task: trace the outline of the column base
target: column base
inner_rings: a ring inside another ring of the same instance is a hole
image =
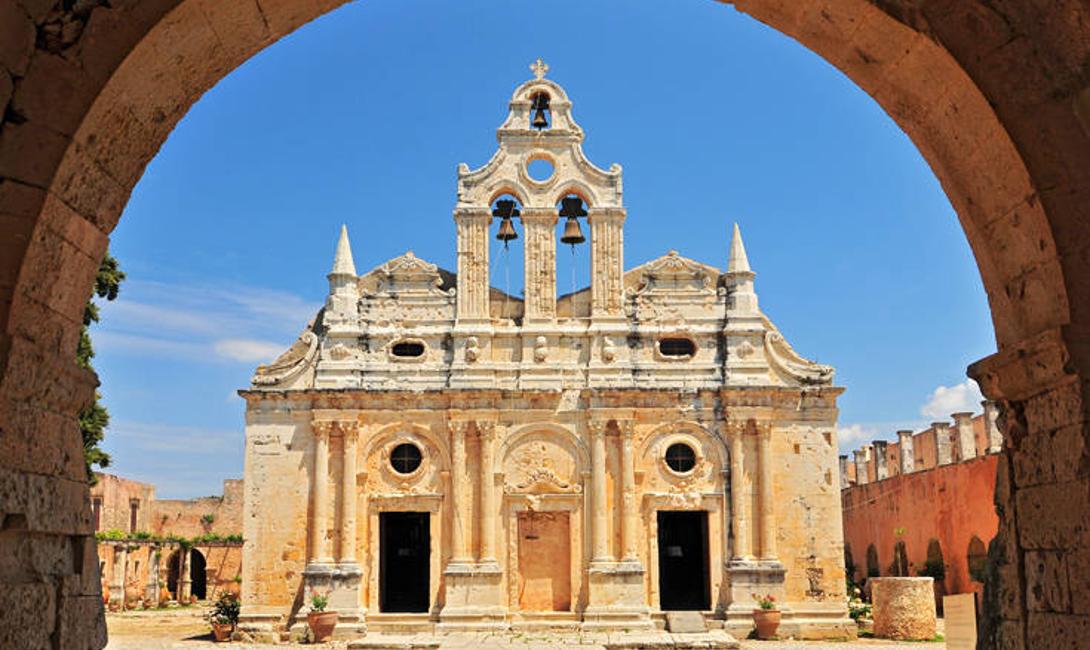
[[[753,611],[759,606],[753,599],[753,594],[764,595],[769,594],[774,595],[785,620],[791,617],[791,609],[786,605],[785,576],[785,567],[777,560],[735,559],[726,562],[726,569],[730,583],[729,591],[730,602],[725,612],[725,629],[732,634],[744,636],[753,628]]]
[[[451,562],[444,571],[445,585],[445,603],[439,614],[438,631],[443,633],[471,631],[499,631],[508,629],[507,610],[503,603],[501,586],[502,570],[496,562],[476,563],[457,563]]]
[[[654,627],[644,595],[644,568],[638,561],[612,562],[592,561],[588,570],[588,604],[582,613],[582,629],[590,631],[603,631],[648,630]]]

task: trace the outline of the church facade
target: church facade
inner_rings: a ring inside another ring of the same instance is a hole
[[[342,631],[539,629],[634,630],[661,627],[665,611],[694,610],[731,632],[749,632],[755,593],[776,595],[784,614],[780,633],[811,637],[855,635],[846,609],[836,432],[837,396],[832,369],[800,357],[760,309],[740,231],[734,228],[726,271],[671,253],[627,270],[623,266],[624,208],[620,165],[601,170],[586,158],[569,98],[537,62],[534,77],[515,90],[494,157],[477,170],[460,164],[454,219],[457,248],[456,274],[407,253],[359,276],[345,228],[338,241],[327,302],[291,348],[271,364],[259,366],[247,391],[244,527],[243,622],[250,631],[272,631],[300,623],[312,593],[328,594]],[[490,256],[496,232],[524,255],[525,296],[511,296],[489,285]],[[586,238],[591,252],[591,287],[557,296],[557,247]],[[527,167],[538,159],[550,163],[551,175],[535,178]]]

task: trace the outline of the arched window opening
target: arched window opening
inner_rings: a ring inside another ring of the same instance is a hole
[[[179,595],[179,582],[180,564],[181,556],[179,551],[175,551],[169,556],[167,564],[167,589],[173,599],[177,600]]]
[[[880,577],[881,574],[878,553],[874,543],[868,546],[866,553],[866,559],[867,577]]]
[[[894,547],[893,556],[893,561],[890,572],[892,576],[904,577],[909,575],[909,564],[907,554],[906,546],[904,541],[897,541]]]
[[[531,101],[532,101],[531,108],[532,113],[531,118],[531,128],[539,130],[544,130],[550,128],[552,123],[552,119],[550,105],[550,98],[548,94],[544,92],[538,92],[532,96]]]
[[[502,313],[496,316],[509,316],[508,311],[514,301],[508,301],[507,297],[522,296],[524,280],[523,274],[524,262],[522,254],[515,251],[521,230],[518,220],[521,215],[522,204],[513,194],[507,193],[496,197],[491,206],[493,243],[490,248],[490,284],[503,293],[504,299],[499,301],[493,299],[494,308],[499,307]]]
[[[561,198],[558,204],[557,240],[558,244],[565,245],[570,249],[570,255],[557,254],[557,289],[563,294],[568,293],[559,288],[564,285],[561,279],[568,275],[571,295],[588,286],[590,278],[590,254],[586,247],[580,246],[588,240],[582,221],[588,217],[588,207],[582,196],[572,193]]]
[[[844,551],[845,571],[849,581],[854,584],[856,579],[856,568],[850,544],[846,542],[844,546]]]
[[[983,583],[986,575],[988,558],[986,546],[980,538],[974,535],[969,543],[967,555],[967,562],[968,570],[971,580],[976,582]]]

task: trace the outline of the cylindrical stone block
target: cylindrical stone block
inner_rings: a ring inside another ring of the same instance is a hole
[[[874,637],[902,640],[932,640],[936,635],[936,614],[933,577],[884,577],[886,578],[871,578],[874,627]]]

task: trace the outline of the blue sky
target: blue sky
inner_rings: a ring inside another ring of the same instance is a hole
[[[531,75],[527,65],[540,55],[551,67],[549,76],[567,88],[592,162],[624,165],[627,267],[676,249],[686,256],[724,267],[733,220],[742,227],[763,308],[801,354],[837,367],[837,383],[849,389],[840,400],[842,448],[940,418],[978,401],[975,386],[965,383],[964,367],[996,349],[986,299],[964,235],[939,184],[911,142],[869,97],[828,64],[790,39],[719,3],[703,0],[660,2],[609,0],[504,1],[372,0],[338,9],[270,47],[217,84],[181,121],[137,185],[111,246],[130,277],[94,332],[106,404],[114,418],[106,440],[117,473],[158,484],[161,497],[187,497],[218,493],[221,480],[242,473],[244,404],[234,391],[247,385],[254,367],[289,345],[324,299],[338,227],[347,222],[360,272],[407,251],[453,270],[455,175],[459,161],[477,167],[488,160],[512,90]],[[560,251],[559,290],[570,290],[570,254]],[[586,246],[575,260],[578,285],[586,284]],[[495,256],[494,283],[503,286],[502,257]],[[521,267],[510,265],[512,291],[520,288]]]

